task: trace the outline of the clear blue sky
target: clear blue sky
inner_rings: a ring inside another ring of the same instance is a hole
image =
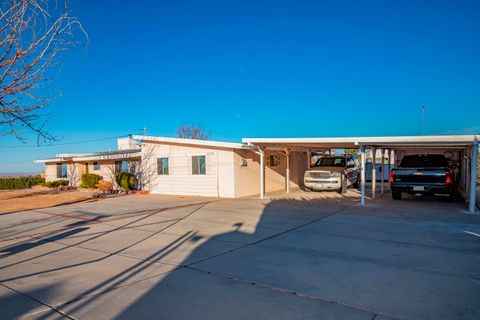
[[[210,129],[215,140],[238,141],[243,137],[281,137],[400,135],[421,134],[421,105],[426,105],[426,134],[480,133],[480,1],[288,1],[77,1],[70,5],[82,22],[90,38],[87,53],[81,48],[68,52],[61,70],[52,85],[63,94],[49,108],[51,133],[63,137],[63,143],[138,133],[146,126],[149,134],[173,136],[178,125],[189,123]],[[32,159],[48,157],[60,152],[100,151],[115,147],[114,139],[86,144],[33,148],[0,148],[0,172],[40,171],[42,167],[31,163]],[[2,137],[0,146],[22,145],[13,139]],[[35,144],[33,137],[26,144]]]

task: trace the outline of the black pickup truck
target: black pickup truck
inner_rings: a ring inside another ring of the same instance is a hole
[[[427,155],[410,155],[404,156],[398,168],[393,169],[390,173],[389,180],[392,192],[392,198],[396,200],[401,200],[402,192],[418,195],[429,194],[440,194],[447,195],[452,202],[455,196],[454,176],[447,160],[443,155],[435,154],[429,154]]]

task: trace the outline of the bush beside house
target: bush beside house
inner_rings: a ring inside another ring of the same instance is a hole
[[[69,185],[69,182],[66,180],[57,180],[55,181],[51,181],[42,183],[41,185],[45,187],[52,188],[54,188],[65,187]]]
[[[126,172],[119,172],[115,174],[115,178],[116,182],[122,189],[127,190],[133,190],[135,186],[135,177],[133,174]]]
[[[45,179],[39,176],[30,176],[26,177],[10,177],[0,178],[0,190],[17,189],[25,189],[30,188],[35,185],[41,184],[45,182]]]
[[[87,174],[83,174],[81,177],[81,182],[79,187],[84,188],[88,188],[92,189],[97,187],[97,185],[100,180],[100,176],[96,174],[88,173]]]

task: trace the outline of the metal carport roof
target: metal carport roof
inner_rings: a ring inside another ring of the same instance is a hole
[[[288,159],[289,150],[301,149],[308,150],[333,148],[360,149],[362,162],[362,205],[365,205],[365,149],[385,149],[394,150],[402,148],[405,149],[422,149],[426,150],[439,149],[464,150],[469,163],[463,170],[470,171],[470,176],[468,197],[469,201],[469,212],[475,212],[476,184],[477,169],[478,147],[480,135],[437,135],[435,136],[395,136],[373,137],[329,137],[307,138],[245,138],[241,141],[249,146],[257,148],[261,158],[260,188],[261,192],[260,196],[263,197],[265,188],[264,183],[264,151],[270,149],[284,149]],[[290,169],[287,162],[287,193],[289,184],[288,178]],[[374,190],[375,182],[373,182],[372,189]]]

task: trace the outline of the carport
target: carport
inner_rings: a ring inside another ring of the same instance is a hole
[[[312,151],[324,151],[330,149],[358,149],[360,153],[361,169],[361,205],[365,206],[366,181],[365,177],[366,159],[367,150],[373,153],[372,162],[372,200],[375,199],[377,190],[376,167],[376,158],[377,150],[380,150],[383,165],[385,159],[393,160],[395,166],[399,165],[399,161],[404,154],[413,153],[447,153],[452,155],[452,161],[458,163],[460,180],[459,191],[468,204],[470,213],[475,213],[477,164],[479,140],[479,135],[444,135],[440,136],[405,136],[383,137],[352,137],[330,138],[245,138],[241,141],[256,149],[260,159],[260,198],[265,198],[265,151],[282,151],[286,158],[286,170],[285,174],[286,186],[286,193],[290,192],[290,152],[295,151],[307,152],[307,169],[310,165],[310,156]],[[382,195],[385,191],[384,173],[382,172],[380,182],[380,191]],[[381,170],[383,171],[386,166],[382,165]]]

